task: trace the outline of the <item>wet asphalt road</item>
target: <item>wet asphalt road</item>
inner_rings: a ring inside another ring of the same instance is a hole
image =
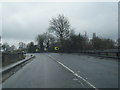
[[[16,73],[3,83],[3,88],[91,88],[90,84],[98,88],[117,88],[118,86],[118,63],[114,60],[105,59],[96,57],[82,55],[64,54],[48,53],[44,53],[42,54],[35,54],[36,58],[32,61],[26,65],[22,68]],[[58,63],[56,62],[57,61],[61,62],[62,64],[66,66],[71,70],[78,74],[78,76],[82,77],[82,79],[77,78],[75,75]],[[52,57],[56,60],[56,61],[49,57],[50,56]],[[82,80],[86,79],[85,80],[85,81]],[[89,81],[89,85],[88,83]]]

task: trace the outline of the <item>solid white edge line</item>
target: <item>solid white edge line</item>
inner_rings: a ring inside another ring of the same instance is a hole
[[[72,73],[74,73],[72,74],[81,79],[93,88],[95,88],[95,90],[99,90],[97,88],[88,81],[86,80],[81,76],[76,73],[71,69],[62,63],[60,62],[56,59],[50,55],[46,55],[56,61],[58,63],[65,68]]]

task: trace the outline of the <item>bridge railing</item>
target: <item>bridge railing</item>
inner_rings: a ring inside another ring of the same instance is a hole
[[[77,53],[87,54],[99,56],[105,57],[116,58],[120,59],[120,50],[118,49],[111,49],[107,50],[78,50]],[[76,51],[71,51],[74,52]]]

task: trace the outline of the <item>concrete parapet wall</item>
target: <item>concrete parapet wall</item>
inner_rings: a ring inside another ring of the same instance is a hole
[[[16,62],[25,58],[25,55],[22,53],[2,53],[2,65],[3,67]]]

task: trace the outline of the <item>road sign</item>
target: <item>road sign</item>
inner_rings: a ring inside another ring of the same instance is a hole
[[[44,48],[44,51],[48,51],[48,49],[46,48]]]
[[[36,53],[37,52],[40,50],[36,49]]]
[[[54,47],[55,52],[56,51],[59,50],[59,47]]]

